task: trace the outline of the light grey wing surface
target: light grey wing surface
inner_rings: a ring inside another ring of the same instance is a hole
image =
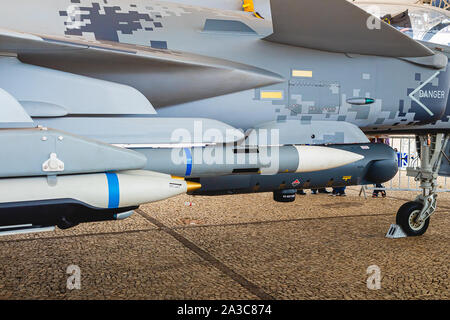
[[[148,98],[152,104],[158,107],[192,101],[269,85],[285,81],[282,77],[262,69],[225,60],[198,55],[175,51],[154,49],[146,47],[101,41],[89,41],[76,37],[60,37],[40,36],[14,32],[0,29],[0,51],[15,54],[22,62],[119,83],[130,86],[138,90]]]
[[[6,128],[29,127],[33,127],[33,121],[17,100],[10,94],[6,91],[0,87],[0,129]]]

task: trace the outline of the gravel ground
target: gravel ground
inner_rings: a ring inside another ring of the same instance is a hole
[[[395,213],[401,204],[414,197],[414,193],[403,192],[389,193],[389,198],[367,199],[358,196],[359,188],[349,188],[347,197],[330,197],[326,195],[297,196],[295,203],[275,203],[270,193],[213,197],[193,197],[184,195],[157,203],[142,206],[138,212],[127,220],[80,225],[72,229],[38,234],[0,237],[0,299],[259,299],[450,299],[450,240],[447,232],[450,226],[450,193],[439,195],[439,212],[433,217],[428,231],[423,237],[391,240],[384,237],[389,225],[395,221]],[[73,263],[81,268],[81,290],[68,290],[66,268]],[[381,269],[381,290],[368,290],[366,268],[375,264]]]

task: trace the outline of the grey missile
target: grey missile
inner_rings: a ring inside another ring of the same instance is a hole
[[[148,157],[148,161],[145,170],[163,172],[185,177],[203,177],[217,175],[240,174],[269,174],[320,171],[340,167],[364,159],[363,155],[330,147],[320,146],[300,146],[281,146],[251,147],[213,146],[186,148],[130,148]]]

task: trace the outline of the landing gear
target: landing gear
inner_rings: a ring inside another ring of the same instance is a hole
[[[278,190],[273,192],[273,197],[274,201],[281,202],[291,202],[295,201],[296,194],[297,190],[295,189],[287,189],[285,190]]]
[[[408,236],[418,236],[424,234],[428,227],[430,216],[435,212],[437,205],[437,182],[438,174],[443,157],[449,158],[445,155],[444,151],[449,140],[449,134],[433,134],[416,136],[416,144],[420,160],[420,166],[411,168],[407,168],[407,175],[415,177],[415,181],[420,181],[420,187],[423,191],[422,194],[416,197],[415,201],[406,203],[398,210],[396,219],[397,223]]]

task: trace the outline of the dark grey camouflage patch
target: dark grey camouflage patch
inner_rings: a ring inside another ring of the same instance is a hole
[[[119,37],[118,32],[125,34],[134,34],[132,33],[139,30],[154,31],[154,28],[163,28],[161,21],[155,21],[156,17],[146,13],[141,13],[136,10],[137,5],[128,5],[128,9],[124,7],[127,5],[119,6],[109,6],[94,2],[89,5],[85,5],[81,4],[80,0],[71,0],[71,4],[80,4],[73,12],[64,11],[60,11],[58,15],[70,18],[65,22],[66,28],[65,35],[83,36],[83,33],[93,33],[96,40],[101,40],[119,42]],[[153,24],[143,27],[142,21]],[[163,45],[160,43],[158,48],[167,48],[167,44]]]
[[[157,49],[165,49],[169,48],[167,46],[167,42],[165,41],[150,41],[151,47]]]
[[[406,113],[404,111],[404,100],[402,99],[400,100],[399,101],[399,112],[398,116],[401,117],[407,116],[406,115]]]

